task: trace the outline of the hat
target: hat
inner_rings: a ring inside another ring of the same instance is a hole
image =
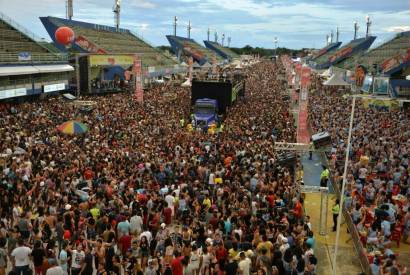
[[[163,222],[161,225],[161,228],[165,228],[166,226],[165,222],[164,224]]]
[[[43,181],[40,182],[40,187],[43,187],[45,184],[45,182]]]
[[[71,209],[72,206],[70,204],[66,204],[65,206],[65,210],[67,210],[67,211]]]
[[[206,243],[212,243],[212,239],[211,238],[207,238],[206,241]]]

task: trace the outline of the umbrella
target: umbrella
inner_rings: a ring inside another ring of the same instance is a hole
[[[76,121],[67,121],[56,128],[61,132],[67,134],[72,134],[70,135],[76,134],[80,134],[84,133],[88,131],[88,127],[84,124],[80,122]]]

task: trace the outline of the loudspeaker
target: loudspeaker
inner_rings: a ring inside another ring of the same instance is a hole
[[[327,132],[323,132],[315,134],[311,137],[315,148],[316,149],[329,146],[330,144],[331,146],[331,138],[329,133]]]

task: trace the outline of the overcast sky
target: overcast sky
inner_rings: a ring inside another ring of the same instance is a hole
[[[253,0],[122,0],[121,27],[133,30],[155,45],[168,45],[165,35],[173,33],[172,23],[174,15],[178,17],[178,24],[177,34],[183,36],[187,35],[186,27],[189,19],[192,23],[191,37],[200,42],[206,38],[208,26],[211,30],[212,34],[216,31],[232,39],[231,46],[241,47],[247,45],[272,48],[274,37],[278,37],[279,45],[292,48],[314,47],[319,48],[324,46],[326,34],[340,27],[340,41],[347,42],[353,38],[353,22],[357,21],[360,27],[358,35],[363,36],[365,32],[365,17],[368,13],[372,21],[371,34],[378,36],[376,45],[392,37],[396,31],[410,30],[410,0],[273,0],[269,1]],[[41,37],[50,39],[38,17],[47,16],[65,17],[65,0],[0,0],[0,11]],[[114,0],[74,0],[74,20],[84,21],[114,26],[114,17],[112,11]]]

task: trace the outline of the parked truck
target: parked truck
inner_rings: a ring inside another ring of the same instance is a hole
[[[202,81],[194,79],[192,83],[191,94],[192,116],[195,127],[203,127],[221,123],[223,118],[226,113],[228,108],[233,105],[239,96],[244,96],[245,84],[244,80],[237,81],[223,80],[224,81],[208,80]]]

